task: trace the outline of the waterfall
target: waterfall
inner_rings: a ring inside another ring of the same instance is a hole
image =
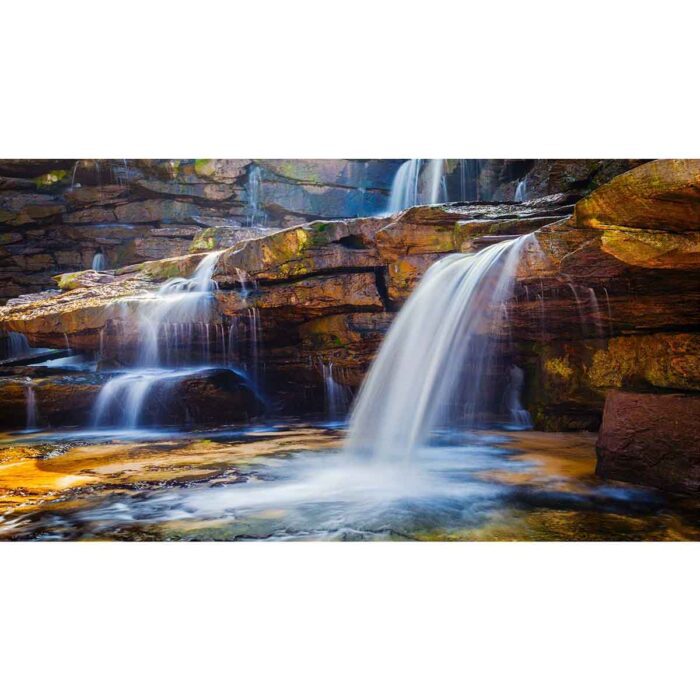
[[[247,223],[248,227],[263,226],[267,223],[267,215],[262,208],[262,200],[263,196],[262,189],[262,178],[260,168],[255,164],[249,171],[247,186],[246,185],[248,199],[247,214],[248,212]]]
[[[525,375],[523,369],[515,365],[511,365],[508,374],[509,379],[506,389],[506,407],[511,421],[514,426],[522,428],[532,428],[532,423],[529,412],[523,407],[521,398]]]
[[[339,421],[345,416],[350,400],[349,392],[348,388],[338,383],[335,378],[334,373],[334,367],[332,362],[324,363],[322,361],[321,366],[324,384],[326,416],[332,421]]]
[[[24,334],[15,331],[11,331],[1,337],[2,343],[2,359],[6,359],[11,360],[31,355],[33,351],[29,344],[28,340]]]
[[[459,159],[460,188],[460,201],[464,202],[469,201],[485,200],[487,198],[482,195],[480,189],[480,178],[482,167],[484,161],[476,159]]]
[[[514,198],[514,201],[519,202],[523,202],[527,200],[527,177],[525,177],[518,181],[516,187]]]
[[[125,324],[136,322],[139,333],[137,367],[110,379],[100,391],[93,412],[93,423],[97,428],[112,424],[132,430],[142,424],[147,401],[157,388],[160,399],[176,388],[178,381],[209,365],[211,344],[216,344],[225,358],[231,357],[230,343],[236,338],[229,330],[228,336],[222,324],[211,322],[214,311],[214,292],[217,287],[212,278],[215,267],[221,252],[212,252],[203,258],[190,278],[176,278],[166,281],[154,296],[120,302],[120,320]],[[176,370],[172,367],[182,364],[182,355],[190,365],[195,356],[195,366]],[[229,349],[225,346],[228,337]]]
[[[448,199],[446,186],[444,168],[446,162],[442,159],[431,159],[426,167],[428,203],[433,203],[446,202]]]
[[[33,431],[37,429],[38,419],[38,415],[35,391],[34,390],[31,379],[27,379],[25,386],[25,402],[26,422],[25,420],[26,431]]]
[[[512,294],[516,269],[523,246],[533,235],[529,235],[497,243],[474,254],[455,254],[439,260],[427,272],[394,321],[363,384],[351,415],[347,449],[375,459],[409,459],[415,450],[427,443],[435,429],[457,425],[474,427],[502,401],[503,392],[498,392],[498,380],[502,381],[504,372],[494,335],[503,324],[502,305]]]
[[[105,270],[106,266],[106,259],[105,255],[101,252],[96,252],[93,257],[91,266],[94,271],[99,272]]]
[[[442,159],[433,159],[425,161],[421,159],[411,159],[403,163],[399,168],[392,183],[388,209],[388,213],[394,213],[421,204],[431,204],[448,201],[444,169],[446,162]]]

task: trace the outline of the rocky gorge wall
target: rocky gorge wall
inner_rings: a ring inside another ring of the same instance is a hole
[[[508,237],[534,232],[520,263],[514,294],[507,307],[508,331],[500,338],[514,362],[525,369],[524,403],[539,428],[550,430],[597,430],[601,424],[599,474],[677,490],[696,491],[698,462],[683,446],[697,440],[690,423],[671,413],[663,418],[678,427],[660,433],[648,420],[665,395],[681,396],[664,404],[669,413],[697,403],[700,379],[700,161],[666,160],[647,163],[623,173],[580,200],[578,192],[560,193],[523,202],[419,206],[391,216],[308,222],[238,242],[221,252],[214,270],[216,309],[209,328],[194,342],[210,346],[214,358],[232,353],[222,338],[236,337],[235,361],[249,361],[253,352],[273,397],[274,410],[297,413],[317,409],[322,401],[324,374],[332,364],[334,381],[352,391],[358,387],[392,319],[431,262],[448,253],[472,251]],[[60,292],[46,292],[33,299],[14,299],[0,313],[2,329],[24,333],[34,346],[79,350],[98,355],[100,370],[131,363],[139,343],[138,328],[131,316],[135,299],[153,294],[166,278],[190,275],[202,258],[201,252],[146,262],[105,273],[86,271],[59,276]],[[14,396],[15,412],[23,395],[26,375],[33,376],[39,402],[54,421],[76,420],[90,408],[100,384],[94,375],[76,376],[69,382],[36,368],[7,369],[1,381],[3,396]],[[614,418],[621,405],[634,407],[646,429],[645,451],[668,445],[669,435],[682,446],[674,451],[664,447],[658,458],[620,466],[631,443],[618,437],[625,424]],[[73,415],[67,414],[59,385],[70,388]],[[13,411],[0,405],[0,417],[6,422]],[[620,395],[636,397],[621,403]],[[678,480],[678,468],[688,477]]]

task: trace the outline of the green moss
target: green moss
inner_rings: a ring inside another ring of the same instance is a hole
[[[214,169],[214,165],[212,159],[195,159],[194,168],[196,174],[202,177],[208,177],[213,173]]]
[[[48,188],[60,183],[68,178],[69,172],[66,170],[54,170],[37,177],[32,181],[40,188]]]

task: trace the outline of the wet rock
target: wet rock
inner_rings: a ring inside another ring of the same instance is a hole
[[[651,486],[666,490],[694,494],[700,493],[700,442],[697,438],[697,429],[700,419],[700,396],[696,394],[655,394],[614,391],[608,394],[598,441],[596,474],[601,477]]]

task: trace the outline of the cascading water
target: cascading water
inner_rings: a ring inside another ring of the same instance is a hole
[[[249,227],[264,226],[267,222],[267,215],[262,207],[262,200],[263,196],[262,187],[262,176],[259,166],[253,166],[250,170],[246,187],[248,199],[247,214],[248,212],[247,221]]]
[[[105,255],[101,252],[96,252],[93,257],[91,266],[94,271],[98,272],[102,271],[106,269],[106,259]]]
[[[37,429],[38,419],[38,412],[37,408],[36,395],[31,380],[27,378],[25,386],[25,407],[26,415],[25,428],[27,432],[34,431]]]
[[[494,335],[502,323],[503,304],[512,294],[515,273],[523,246],[533,237],[529,235],[497,243],[475,254],[455,254],[441,260],[432,266],[394,321],[362,386],[351,416],[347,450],[378,460],[409,460],[417,448],[427,443],[435,429],[456,425],[476,427],[498,402],[498,378],[504,376]]]
[[[527,177],[525,177],[518,181],[515,192],[514,199],[517,202],[523,202],[527,200]]]
[[[322,374],[324,383],[325,401],[326,415],[332,421],[337,421],[343,418],[350,402],[350,396],[348,388],[336,381],[333,363],[330,362],[326,363],[321,363]]]
[[[120,301],[120,319],[126,325],[136,321],[139,334],[138,354],[136,360],[137,367],[109,380],[101,390],[95,403],[93,423],[96,428],[111,425],[132,429],[141,425],[145,403],[156,387],[163,396],[175,388],[179,380],[209,365],[211,344],[215,341],[221,346],[222,355],[228,356],[231,348],[226,348],[226,334],[222,325],[213,321],[215,284],[212,277],[220,252],[215,252],[204,256],[190,279],[176,278],[169,280],[151,297]],[[184,361],[196,367],[181,368]]]
[[[402,164],[399,168],[392,183],[388,212],[393,213],[421,204],[431,204],[448,201],[444,170],[446,162],[442,159],[433,159],[425,161],[421,159],[411,159]]]

